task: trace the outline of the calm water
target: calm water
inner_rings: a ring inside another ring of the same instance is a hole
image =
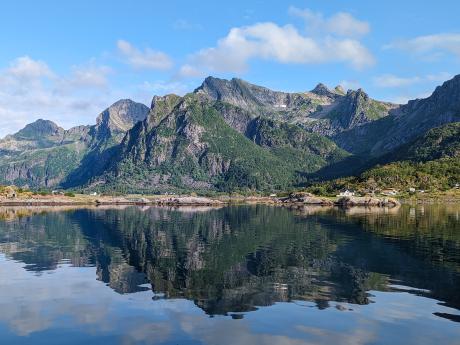
[[[460,206],[406,206],[394,211],[356,209],[348,210],[309,208],[291,210],[264,206],[237,206],[218,209],[195,208],[147,208],[37,209],[14,208],[0,209],[0,344],[286,344],[460,344]]]

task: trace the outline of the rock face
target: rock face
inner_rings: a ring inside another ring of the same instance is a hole
[[[143,104],[134,102],[128,99],[124,99],[118,101],[105,110],[97,117],[96,124],[94,128],[97,138],[105,138],[119,134],[123,134],[134,126],[134,124],[145,119],[150,110],[148,107]]]
[[[460,121],[460,74],[436,88],[432,95],[424,99],[420,99],[409,101],[408,104],[401,106],[392,110],[389,116],[348,131],[343,132],[336,135],[335,140],[341,147],[353,153],[379,155],[388,152],[405,143],[409,142],[429,130],[436,127],[446,124]]]
[[[379,102],[371,99],[361,90],[349,91],[346,95],[341,87],[337,87],[333,90],[328,89],[325,85],[320,83],[311,92],[295,93],[290,93],[274,91],[266,88],[248,83],[240,79],[225,80],[211,77],[207,77],[200,87],[196,89],[195,93],[216,101],[228,103],[252,113],[257,116],[261,115],[268,118],[301,125],[311,131],[324,135],[331,135],[370,122],[387,115],[389,111],[398,106],[390,103]]]
[[[328,139],[308,132],[300,127],[263,118],[231,104],[210,100],[199,93],[192,93],[182,98],[170,96],[162,98],[155,98],[149,116],[130,130],[118,147],[114,159],[104,173],[94,179],[94,184],[122,184],[134,186],[140,191],[151,190],[153,186],[161,191],[168,191],[172,188],[233,190],[241,188],[254,189],[285,188],[300,176],[299,171],[314,171],[346,154]]]

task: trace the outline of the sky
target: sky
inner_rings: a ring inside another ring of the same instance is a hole
[[[428,97],[436,86],[460,72],[460,1],[453,0],[425,1],[333,1],[270,1],[233,0],[229,1],[149,1],[145,0],[117,1],[4,0],[0,12],[0,137],[12,133],[38,118],[51,119],[64,128],[82,124],[93,124],[98,114],[118,99],[127,98],[150,105],[153,96],[174,93],[182,95],[195,89],[207,75],[229,79],[235,77],[276,90],[301,92],[311,90],[320,82],[332,88],[340,84],[346,89],[363,88],[372,98],[404,104],[408,99]]]

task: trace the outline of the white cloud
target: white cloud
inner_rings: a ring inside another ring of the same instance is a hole
[[[109,83],[108,76],[113,72],[110,67],[97,65],[93,62],[88,63],[88,64],[72,66],[70,75],[56,78],[55,79],[54,93],[59,94],[67,94],[71,92],[77,92],[83,89],[89,90],[90,89],[98,89],[101,91],[107,91],[109,88]],[[80,101],[75,103],[81,103]]]
[[[78,86],[103,87],[107,86],[108,82],[107,76],[112,72],[111,68],[107,66],[99,66],[91,65],[89,66],[77,66],[73,67],[72,75],[71,79],[71,83]]]
[[[188,64],[185,64],[180,67],[177,77],[198,77],[202,75],[202,74],[200,71],[200,70],[193,66]]]
[[[0,137],[15,132],[26,124],[40,118],[50,119],[65,127],[69,127],[78,124],[86,124],[93,123],[98,113],[108,105],[122,96],[109,88],[107,77],[112,71],[106,66],[98,66],[93,62],[80,66],[74,66],[69,75],[60,75],[54,72],[45,62],[35,60],[26,56],[13,60],[9,67],[0,71]]]
[[[53,74],[45,62],[31,59],[29,56],[24,56],[13,60],[6,72],[10,76],[23,79],[33,79],[45,77],[52,77]]]
[[[307,30],[313,32],[324,32],[346,37],[363,36],[370,32],[370,26],[367,22],[358,20],[348,13],[344,12],[340,12],[335,14],[329,18],[324,18],[323,14],[312,11],[308,9],[301,9],[294,7],[290,7],[289,12],[291,15],[300,17],[304,19],[306,24]]]
[[[242,73],[247,70],[249,61],[253,59],[259,59],[288,64],[313,64],[337,62],[347,63],[358,70],[374,64],[374,56],[356,39],[327,34],[320,37],[303,35],[292,25],[281,26],[271,22],[265,22],[248,26],[232,28],[226,36],[218,41],[215,47],[203,49],[192,55],[189,62],[181,68],[184,77],[191,71],[200,71],[202,75],[212,72],[221,72]]]
[[[378,87],[387,88],[391,88],[404,87],[422,83],[435,82],[442,82],[448,80],[453,76],[449,73],[445,72],[435,74],[429,74],[424,76],[402,77],[391,74],[385,74],[378,76],[373,79],[374,84]]]
[[[127,63],[133,67],[139,69],[169,70],[173,66],[173,62],[169,56],[163,52],[157,51],[147,48],[143,51],[141,51],[128,42],[124,40],[118,40],[117,47],[122,56],[125,58]]]
[[[426,54],[428,53],[438,55],[448,53],[452,54],[460,58],[460,34],[450,33],[440,33],[442,34],[437,34],[421,36],[406,40],[400,40],[384,46],[385,49],[395,48],[409,51],[413,53],[422,54]]]

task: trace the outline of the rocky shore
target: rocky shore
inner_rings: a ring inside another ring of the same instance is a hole
[[[300,204],[307,205],[330,206],[353,207],[361,206],[368,207],[395,207],[400,205],[399,201],[393,198],[386,197],[380,198],[372,196],[354,197],[356,196],[344,197],[335,198],[337,199],[316,196],[312,194],[304,192],[298,192],[296,193],[292,193],[286,197],[277,199],[278,202],[284,204]]]

